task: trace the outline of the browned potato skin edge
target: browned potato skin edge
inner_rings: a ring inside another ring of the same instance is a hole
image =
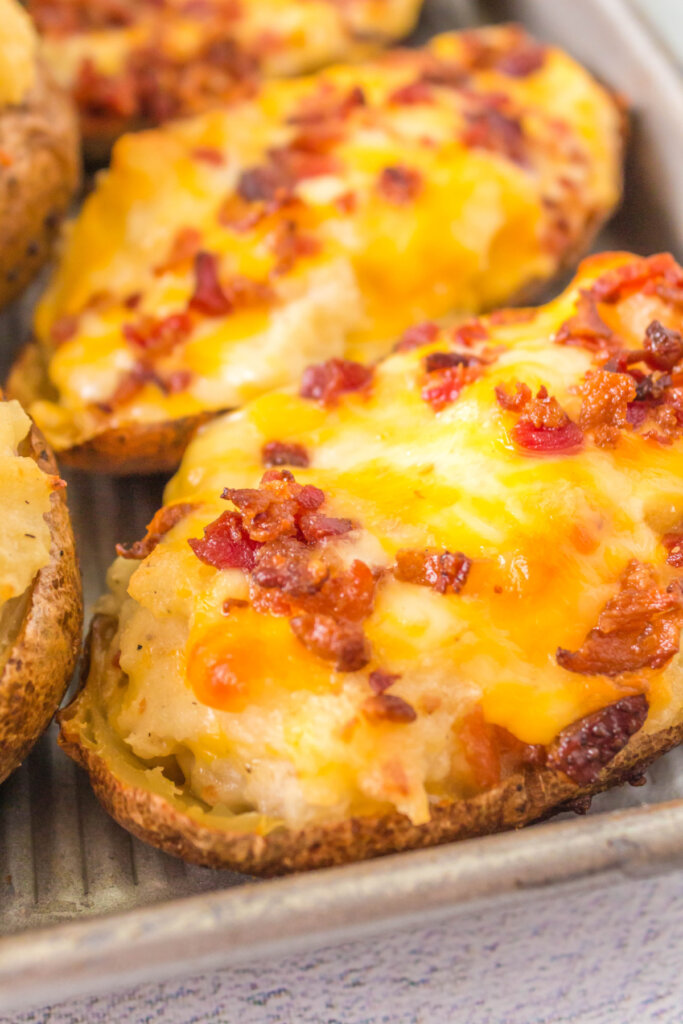
[[[52,493],[50,510],[47,515],[51,538],[50,562],[36,575],[23,623],[0,677],[0,783],[18,766],[47,727],[63,696],[74,669],[81,643],[83,612],[81,582],[74,542],[64,490]],[[34,426],[29,436],[30,453],[41,469],[48,474],[58,474],[57,462]]]
[[[278,829],[264,836],[253,833],[230,832],[199,825],[164,798],[141,788],[128,786],[113,773],[104,757],[81,742],[77,724],[79,696],[57,716],[61,726],[59,743],[70,757],[88,771],[94,791],[106,811],[130,833],[167,853],[196,864],[214,868],[227,868],[253,875],[270,876],[349,863],[405,850],[422,848],[513,829],[566,809],[573,803],[641,775],[651,762],[683,740],[683,724],[650,735],[636,734],[591,786],[580,787],[561,773],[545,768],[528,768],[479,796],[433,807],[430,822],[415,826],[403,814],[395,813],[380,818],[359,817],[332,824],[307,827],[301,830]],[[90,632],[82,679],[84,687],[89,671],[89,651],[95,647],[105,648],[117,621],[112,617],[96,616]]]
[[[116,475],[138,475],[172,471],[178,466],[183,453],[199,426],[226,410],[221,410],[175,420],[164,421],[105,430],[77,446],[58,452],[62,464],[78,470]],[[21,349],[11,369],[6,385],[7,396],[18,399],[25,408],[45,394],[45,372],[38,343],[31,341]]]
[[[14,158],[12,165],[0,170],[0,307],[17,296],[32,279],[50,255],[59,233],[61,221],[81,180],[80,138],[77,115],[68,95],[58,88],[45,68],[39,64],[36,83],[23,103],[0,110],[0,147],[7,148]]]

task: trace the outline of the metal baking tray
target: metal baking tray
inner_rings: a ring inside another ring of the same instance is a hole
[[[259,882],[242,875],[187,866],[131,838],[98,807],[85,776],[56,747],[52,729],[0,793],[0,1010],[55,1002],[68,996],[227,965],[248,959],[250,963],[307,947],[313,948],[420,920],[423,924],[477,900],[524,898],[524,891],[571,882],[600,884],[642,871],[660,873],[683,861],[683,748],[655,765],[644,788],[622,790],[596,799],[588,817],[558,820],[516,832],[274,881]],[[644,253],[667,249],[683,255],[683,192],[679,185],[683,156],[683,89],[677,70],[625,0],[480,0],[427,0],[418,39],[443,29],[516,19],[543,39],[560,43],[633,103],[634,116],[624,206],[599,241],[599,247],[622,247]],[[80,551],[88,610],[101,590],[115,540],[132,540],[142,533],[161,496],[162,478],[116,481],[72,475],[68,490]],[[32,296],[28,296],[0,322],[0,362],[7,364],[28,326]]]

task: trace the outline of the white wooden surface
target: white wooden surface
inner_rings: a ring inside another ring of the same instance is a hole
[[[141,986],[126,992],[86,998],[0,1019],[0,1024],[235,1024],[574,1024],[674,1024],[683,1023],[683,836],[680,867],[656,879],[635,879],[605,888],[581,886],[469,911],[436,927],[350,944],[265,965],[242,967],[160,985]],[[683,0],[636,0],[644,14],[655,22],[670,47],[683,59]]]

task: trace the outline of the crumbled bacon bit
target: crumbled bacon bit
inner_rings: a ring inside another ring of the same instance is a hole
[[[389,97],[389,103],[397,105],[415,105],[433,102],[434,98],[433,90],[429,82],[422,80],[416,80],[394,90]]]
[[[155,549],[166,533],[189,514],[197,506],[191,503],[180,503],[170,506],[164,506],[156,512],[153,518],[147,526],[145,537],[128,546],[121,544],[116,544],[116,551],[119,556],[128,559],[144,559]]]
[[[604,358],[615,353],[621,347],[621,343],[609,326],[600,316],[592,290],[581,290],[577,302],[575,315],[563,323],[554,338],[557,344],[583,347],[594,353],[599,358]]]
[[[236,187],[237,194],[243,199],[249,202],[281,203],[287,199],[292,191],[293,185],[291,178],[282,167],[272,164],[266,164],[247,169],[241,174]]]
[[[663,277],[666,284],[677,286],[683,285],[683,271],[670,254],[665,253],[645,258],[640,258],[607,271],[593,284],[590,290],[594,298],[599,302],[616,303],[628,294],[643,288],[656,292],[658,285],[657,279]]]
[[[456,400],[465,386],[475,381],[482,374],[482,364],[480,359],[470,355],[459,353],[435,353],[425,359],[424,367],[427,374],[427,380],[421,392],[422,399],[430,405],[435,412],[439,412]]]
[[[532,394],[531,390],[527,384],[518,381],[513,384],[499,385],[494,388],[498,403],[505,411],[514,411],[518,412],[525,408],[531,400]],[[514,393],[511,393],[510,389],[513,385],[515,389]]]
[[[392,686],[401,678],[401,674],[390,673],[381,669],[377,669],[370,672],[368,679],[370,688],[375,695],[381,695]]]
[[[561,771],[578,785],[588,785],[596,781],[604,767],[611,762],[626,745],[631,737],[641,729],[645,722],[649,710],[646,696],[639,694],[624,698],[584,718],[563,730],[548,754],[548,766]]]
[[[400,549],[396,555],[395,575],[398,580],[430,587],[442,595],[448,592],[459,593],[466,581],[472,564],[470,559],[460,552],[454,553],[448,551],[416,550]]]
[[[284,594],[295,598],[313,594],[320,590],[330,574],[330,569],[321,559],[312,557],[312,553],[304,543],[290,537],[287,537],[264,545],[257,551],[251,577],[254,584],[265,589],[276,589]]]
[[[525,77],[541,69],[545,63],[546,55],[545,47],[530,42],[526,46],[503,55],[495,64],[495,69],[511,77]]]
[[[398,165],[385,168],[380,175],[377,186],[379,193],[390,202],[399,205],[407,204],[416,198],[422,187],[422,176],[417,170]]]
[[[183,264],[195,259],[201,247],[202,237],[200,232],[195,227],[185,227],[178,230],[174,237],[168,254],[164,262],[155,268],[155,273],[159,275],[183,265]]]
[[[544,765],[546,758],[545,748],[539,745],[525,744],[506,729],[486,721],[480,706],[476,706],[463,719],[459,727],[459,735],[465,757],[471,769],[476,787],[482,791],[493,788],[502,778],[514,773],[526,765]]]
[[[515,443],[526,452],[541,455],[573,454],[580,450],[584,441],[581,429],[567,415],[554,397],[549,395],[546,388],[542,386],[535,397],[524,404],[523,414],[513,428],[512,437]]]
[[[680,332],[666,328],[659,320],[654,320],[647,326],[644,344],[645,356],[645,362],[654,369],[666,371],[670,371],[683,357],[683,336]]]
[[[330,537],[341,536],[352,530],[354,526],[353,520],[345,518],[328,517],[320,513],[304,513],[299,520],[299,528],[307,543],[313,544]]]
[[[218,569],[236,568],[250,571],[255,565],[255,554],[260,546],[259,542],[252,539],[244,527],[241,515],[232,511],[226,511],[206,527],[202,539],[191,538],[188,542],[194,553],[201,561]]]
[[[218,259],[216,255],[205,251],[201,251],[196,254],[194,262],[195,288],[189,304],[190,308],[208,316],[223,316],[229,314],[233,308],[233,303],[222,287],[218,274]]]
[[[485,325],[478,319],[472,319],[454,328],[452,337],[455,343],[470,348],[475,342],[485,340],[490,335]]]
[[[395,351],[399,352],[408,351],[428,344],[434,341],[438,335],[440,330],[439,326],[433,322],[427,321],[410,327],[404,333],[395,346]]]
[[[355,672],[364,667],[370,659],[370,647],[361,625],[357,623],[333,618],[327,615],[306,613],[292,618],[290,624],[295,636],[312,652],[323,659],[335,662],[335,668],[341,672]]]
[[[70,340],[76,335],[79,325],[79,317],[74,314],[66,314],[56,319],[52,325],[50,331],[50,338],[56,345],[60,345]]]
[[[678,651],[683,603],[680,586],[674,582],[664,591],[659,585],[653,566],[632,560],[621,576],[619,592],[608,601],[599,616],[597,626],[590,631],[580,649],[574,652],[558,647],[556,658],[559,665],[569,671],[585,675],[605,675],[612,676],[645,668],[660,668]]]
[[[357,208],[358,204],[357,196],[354,192],[348,191],[339,196],[334,200],[334,204],[341,214],[353,214]]]
[[[299,393],[301,397],[316,400],[328,407],[334,405],[341,394],[363,390],[371,385],[374,371],[372,367],[352,361],[335,358],[321,364],[317,364],[307,367],[303,374]]]
[[[124,324],[122,328],[123,335],[126,340],[137,348],[152,354],[168,353],[178,345],[186,341],[192,330],[192,318],[186,313],[176,313],[161,319],[157,319],[149,316],[143,317],[135,324]]]
[[[264,444],[261,450],[261,460],[263,465],[270,467],[291,466],[305,468],[309,466],[310,462],[309,454],[304,446],[295,442],[270,441]]]
[[[363,713],[373,722],[388,722],[394,724],[406,724],[416,720],[417,714],[414,708],[402,698],[393,694],[380,693],[366,699],[362,706]]]
[[[462,141],[467,147],[483,149],[499,154],[522,166],[527,163],[527,154],[524,131],[519,119],[505,114],[493,107],[487,107],[483,109],[465,112],[466,126],[463,132]]]
[[[272,241],[272,250],[276,258],[276,264],[272,273],[279,275],[288,273],[300,258],[310,257],[318,254],[321,248],[321,241],[314,236],[301,233],[298,228],[296,222],[289,220],[279,223],[276,229]]]
[[[663,535],[662,542],[668,553],[666,561],[670,565],[677,568],[683,568],[683,532],[671,532]]]
[[[600,369],[588,374],[582,387],[583,398],[579,422],[583,431],[593,431],[594,442],[601,447],[614,446],[618,440],[620,431],[628,424],[628,405],[636,399],[636,387],[630,375]]]

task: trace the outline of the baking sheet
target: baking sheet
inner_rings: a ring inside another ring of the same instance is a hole
[[[242,875],[187,866],[142,844],[120,829],[97,805],[85,776],[55,748],[53,731],[43,739],[23,767],[0,788],[0,933],[0,1009],[51,1001],[73,994],[249,959],[345,939],[408,921],[456,912],[462,904],[553,884],[587,884],[644,871],[661,871],[683,861],[683,803],[670,802],[683,797],[683,749],[657,763],[645,787],[623,790],[597,798],[590,816],[537,826],[512,835],[492,837],[279,881],[257,882]],[[633,102],[635,117],[627,173],[627,200],[598,245],[648,252],[665,249],[683,254],[683,192],[677,184],[683,162],[683,90],[679,77],[623,0],[480,0],[428,0],[418,37],[449,28],[507,19],[520,20],[541,37],[563,45]],[[102,587],[115,541],[138,538],[159,502],[163,483],[161,477],[118,481],[70,475],[69,494],[83,567],[87,613]],[[28,297],[0,323],[2,362],[19,346],[33,298]]]

